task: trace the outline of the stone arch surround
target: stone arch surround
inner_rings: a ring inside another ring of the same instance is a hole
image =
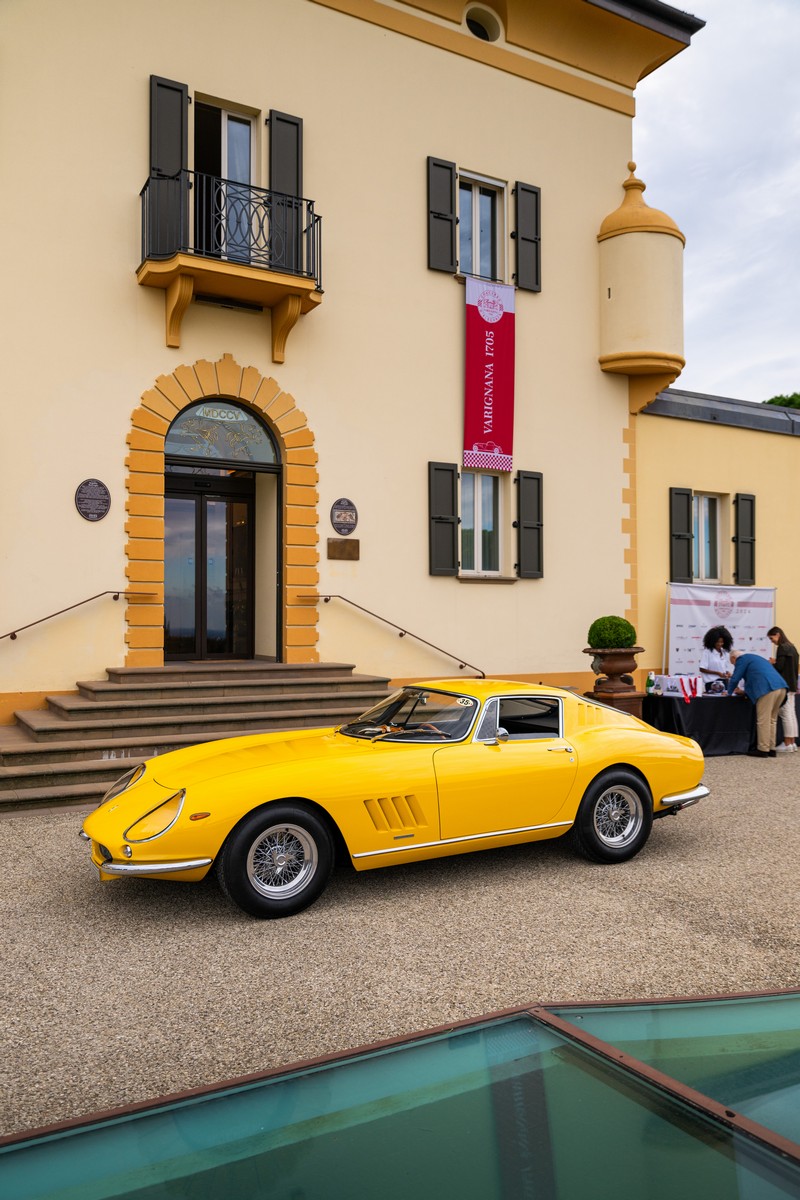
[[[308,594],[315,594],[318,584],[318,493],[317,452],[305,414],[273,378],[264,377],[252,366],[242,367],[227,353],[215,362],[201,360],[159,377],[133,412],[128,436],[126,520],[126,574],[130,593],[126,610],[126,667],[162,667],[164,660],[164,445],[168,427],[183,408],[204,398],[219,397],[240,401],[263,416],[279,444],[283,466],[283,661],[290,663],[318,661],[318,607]]]

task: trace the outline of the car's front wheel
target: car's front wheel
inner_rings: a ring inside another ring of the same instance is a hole
[[[286,802],[274,804],[252,813],[231,831],[217,858],[216,871],[223,892],[244,911],[258,918],[277,918],[296,914],[309,906],[320,896],[328,881],[334,862],[333,844],[327,826],[314,812],[298,804]]]
[[[647,841],[652,827],[652,801],[648,789],[642,780],[631,772],[620,769],[601,776],[588,789],[581,803],[572,832],[573,841],[580,854],[593,861],[610,863],[626,861],[638,853]]]

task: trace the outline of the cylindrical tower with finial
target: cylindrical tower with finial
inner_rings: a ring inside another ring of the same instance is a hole
[[[677,378],[686,362],[683,356],[683,260],[684,236],[670,216],[644,203],[645,183],[635,176],[636,163],[629,162],[629,176],[623,183],[625,194],[621,206],[603,220],[598,236],[600,247],[600,367],[605,371],[640,379],[640,386],[630,388],[632,411],[636,411]]]

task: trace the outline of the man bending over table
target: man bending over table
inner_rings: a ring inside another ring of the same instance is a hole
[[[776,757],[776,731],[778,714],[786,696],[786,684],[775,668],[765,659],[759,655],[733,650],[730,655],[734,670],[726,688],[729,696],[741,682],[747,696],[755,706],[756,716],[757,749],[748,751],[748,755],[754,757]]]

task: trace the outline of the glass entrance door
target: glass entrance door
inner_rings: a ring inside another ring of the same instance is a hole
[[[165,497],[165,659],[251,658],[253,653],[253,494],[227,495],[201,491],[212,487],[210,480],[186,480],[184,487],[169,489]]]

